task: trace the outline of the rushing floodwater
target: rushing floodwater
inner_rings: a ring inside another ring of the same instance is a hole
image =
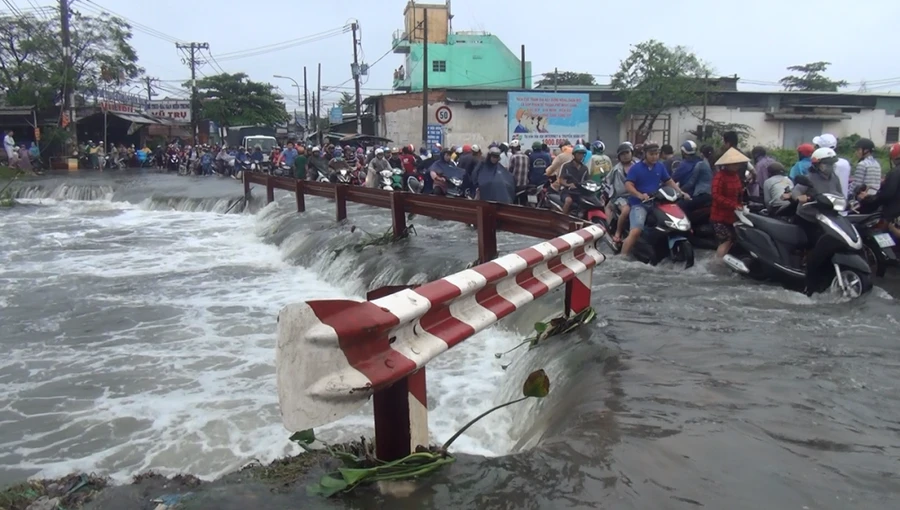
[[[470,459],[431,481],[432,489],[407,502],[408,507],[586,508],[895,508],[900,491],[900,353],[896,279],[881,280],[872,295],[851,304],[826,295],[813,298],[740,280],[706,259],[686,273],[610,260],[595,271],[594,305],[602,319],[571,335],[497,361],[493,354],[516,344],[531,322],[557,309],[552,299],[442,355],[428,370],[431,433],[438,442],[479,412],[515,396],[526,373],[543,367],[553,379],[551,397],[500,411],[474,428],[457,443],[459,451],[497,458]],[[463,268],[475,255],[475,234],[468,227],[415,219],[418,235],[398,246],[357,252],[346,248],[364,235],[333,223],[333,203],[308,198],[308,214],[296,215],[291,196],[270,205],[238,202],[241,190],[234,181],[153,175],[133,178],[49,179],[19,186],[25,204],[0,213],[0,485],[31,475],[54,476],[77,470],[106,472],[121,480],[140,471],[190,472],[210,479],[254,459],[266,461],[293,451],[279,420],[274,383],[274,318],[283,304],[315,298],[358,297],[381,285],[423,282]],[[371,434],[370,408],[319,431],[332,440]],[[351,223],[378,234],[390,223],[385,212],[350,205]],[[533,239],[501,235],[501,252],[534,243]]]

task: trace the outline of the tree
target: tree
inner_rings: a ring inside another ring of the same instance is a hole
[[[144,71],[137,65],[138,57],[130,42],[132,35],[131,26],[122,19],[105,13],[90,17],[74,11],[71,18],[71,53],[74,73],[64,72],[59,20],[54,18],[47,19],[30,14],[0,19],[0,87],[6,91],[6,102],[10,105],[34,105],[44,108],[54,105],[64,89],[89,94],[107,86],[126,84]]]
[[[245,73],[230,74],[224,73],[206,77],[197,81],[198,95],[201,105],[203,117],[214,121],[221,126],[252,125],[272,125],[286,122],[290,117],[287,112],[282,97],[274,92],[274,88],[271,84],[251,81]],[[190,87],[187,82],[184,87]]]
[[[338,104],[342,110],[343,113],[356,113],[356,107],[355,96],[347,92],[341,92],[341,98]]]
[[[664,111],[674,108],[686,108],[696,104],[702,95],[709,71],[705,65],[692,53],[682,46],[670,47],[653,39],[635,45],[627,58],[620,62],[620,68],[612,78],[610,85],[620,93],[625,101],[619,118],[641,115],[643,119],[633,133],[636,142],[643,142],[650,134],[657,119]]]
[[[542,78],[536,83],[536,87],[551,87],[555,85],[580,86],[592,86],[597,84],[594,78],[591,74],[566,71],[561,72],[555,72],[543,73]]]
[[[827,68],[832,63],[821,61],[800,65],[790,66],[787,69],[801,75],[789,75],[783,78],[779,81],[787,91],[819,91],[836,92],[839,88],[847,85],[847,82],[843,80],[832,80],[823,75]]]

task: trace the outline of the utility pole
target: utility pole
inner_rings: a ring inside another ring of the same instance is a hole
[[[191,126],[193,138],[193,145],[197,146],[198,128],[198,119],[199,101],[197,95],[198,93],[196,83],[196,68],[198,64],[197,55],[197,51],[203,49],[209,49],[209,43],[201,43],[191,42],[186,44],[176,43],[176,48],[187,51],[189,56],[186,63],[190,66],[191,72]]]
[[[152,86],[153,82],[157,81],[156,79],[149,77],[145,77],[144,80],[146,84],[148,101],[152,100],[152,97],[154,94]]]
[[[317,98],[316,109],[317,115],[321,116],[321,63],[318,64],[317,91]],[[323,139],[321,131],[319,127],[318,117],[316,126],[318,134],[318,144],[321,146]]]
[[[352,74],[355,84],[355,97],[356,119],[356,126],[357,134],[362,134],[361,96],[360,73],[360,68],[358,60],[358,40],[357,36],[358,24],[354,22],[351,25],[353,37],[353,56],[354,60],[352,66]]]
[[[521,57],[520,55],[521,63],[521,88],[526,90],[526,73],[525,50],[525,46],[523,43],[521,46]]]
[[[74,87],[69,87],[70,83],[74,84],[74,74],[70,40],[70,19],[69,4],[70,0],[59,0],[60,20],[64,70],[63,74],[66,79],[63,84],[62,90],[63,114],[68,117],[68,123],[64,126],[69,135],[67,138],[67,157],[71,157],[76,153],[78,145],[77,138],[77,132],[74,101],[75,95]]]
[[[704,76],[704,85],[703,106],[702,113],[701,134],[700,139],[702,140],[707,138],[707,132],[706,128],[707,118],[708,93],[709,89],[709,72],[707,71]]]
[[[307,85],[307,69],[304,65],[303,72],[304,101],[305,128],[305,136],[308,136],[309,132],[310,122],[308,106],[309,96]],[[304,140],[304,144],[308,140]]]
[[[429,103],[428,98],[429,94],[428,79],[430,63],[428,56],[428,10],[426,7],[423,11],[423,59],[422,63],[423,75],[423,80],[422,99],[423,103],[422,110],[422,147],[427,147],[428,118],[428,109]]]
[[[557,92],[558,90],[558,68],[555,68],[554,71],[554,92]]]

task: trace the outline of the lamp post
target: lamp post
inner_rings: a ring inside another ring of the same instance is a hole
[[[297,88],[297,105],[301,105],[301,88],[298,82],[294,79],[290,77],[281,75],[273,75],[274,78],[286,79],[292,81],[294,86]],[[294,110],[295,118],[296,123],[297,112],[296,107]],[[307,121],[308,123],[308,118]]]

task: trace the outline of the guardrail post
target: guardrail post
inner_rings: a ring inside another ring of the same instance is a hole
[[[478,249],[479,263],[483,264],[497,258],[496,219],[494,208],[488,204],[478,206],[477,213]]]
[[[407,230],[405,207],[404,209],[405,198],[402,193],[392,192],[391,195],[391,210],[392,216],[393,238],[395,240],[400,239],[406,236],[406,228]]]
[[[348,186],[339,184],[335,186],[336,215],[336,220],[339,222],[347,218],[347,205],[346,207]]]
[[[578,314],[590,306],[592,289],[592,271],[584,271],[576,274],[574,279],[566,282],[565,293],[565,314],[567,317]],[[570,225],[570,231],[576,231],[585,227],[581,221]]]
[[[374,394],[373,399],[375,430],[376,455],[380,460],[391,461],[400,459],[414,452],[415,447],[419,445],[428,446],[427,400],[426,395],[426,371],[424,367],[402,380]],[[408,288],[411,286],[386,286],[368,292],[365,298],[369,301],[383,297]]]
[[[249,172],[242,172],[242,177],[244,192],[244,196],[245,200],[249,201],[250,197],[250,187]]]
[[[297,210],[300,213],[305,212],[304,182],[302,179],[297,179],[296,184],[295,191]]]
[[[265,179],[266,183],[266,188],[267,204],[274,201],[274,183],[271,177],[267,175]]]

